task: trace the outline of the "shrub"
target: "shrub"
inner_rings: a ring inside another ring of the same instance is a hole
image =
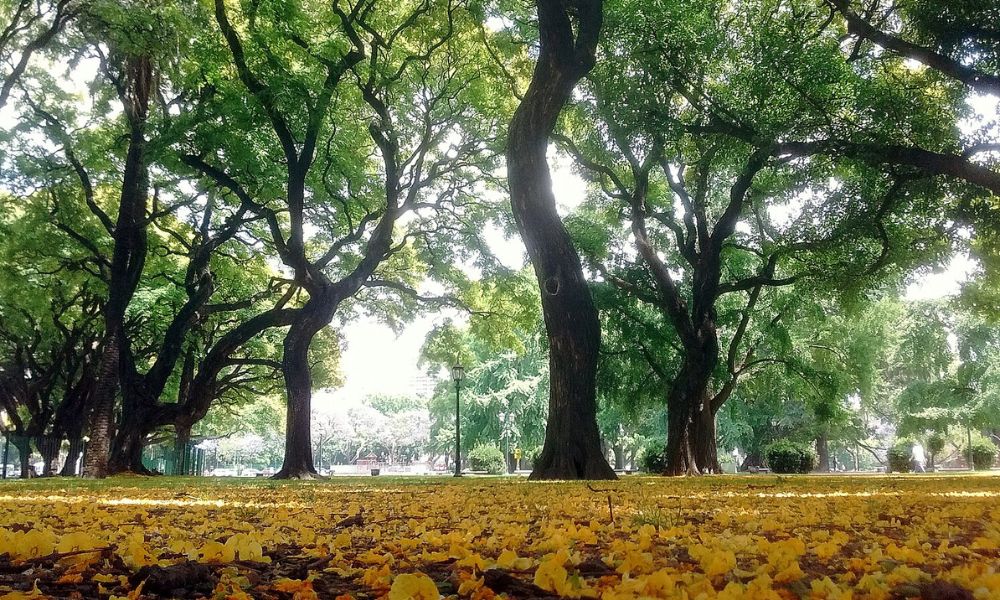
[[[928,437],[927,442],[927,450],[932,456],[938,454],[945,449],[946,439],[941,433],[935,432]]]
[[[997,453],[997,448],[991,441],[981,439],[972,441],[972,456],[973,466],[975,470],[988,470],[993,466]]]
[[[934,432],[927,439],[927,449],[930,461],[928,467],[930,469],[936,468],[936,458],[944,450],[946,443],[945,436],[938,432]]]
[[[913,441],[908,439],[903,439],[898,441],[888,450],[887,455],[888,471],[893,472],[906,473],[911,471],[911,461]]]
[[[493,445],[485,444],[479,444],[472,449],[469,453],[469,459],[471,464],[472,470],[485,471],[491,474],[503,474],[506,470],[506,461],[503,453],[500,449]]]
[[[807,445],[786,440],[779,440],[769,445],[765,450],[765,457],[770,469],[776,473],[809,473],[815,467],[817,459],[815,452]]]
[[[654,443],[645,447],[640,457],[640,463],[643,470],[648,473],[655,474],[663,474],[666,470],[666,449],[664,443]]]

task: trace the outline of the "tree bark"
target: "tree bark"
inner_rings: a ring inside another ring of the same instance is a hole
[[[174,470],[173,475],[186,475],[193,469],[188,460],[188,445],[190,441],[192,426],[185,423],[180,424],[175,424],[175,453]]]
[[[142,453],[145,446],[145,439],[148,434],[147,425],[150,421],[141,407],[136,406],[129,414],[124,414],[116,434],[112,440],[108,465],[108,474],[131,473],[146,475],[156,474],[142,464]]]
[[[148,57],[131,56],[126,59],[127,85],[120,95],[124,110],[129,122],[129,140],[124,169],[117,222],[113,230],[114,246],[112,258],[108,300],[104,307],[105,323],[105,345],[95,397],[95,406],[91,426],[91,442],[87,450],[87,475],[100,478],[109,474],[113,413],[116,393],[120,387],[121,355],[124,344],[124,319],[127,308],[137,288],[144,266],[147,252],[146,209],[149,184],[146,157],[145,129],[150,98],[154,82],[152,64]]]
[[[831,468],[830,461],[830,457],[828,437],[825,431],[819,435],[815,441],[815,445],[818,458],[817,470],[821,472],[830,472]]]
[[[64,477],[77,475],[77,463],[83,451],[83,440],[79,437],[71,437],[69,440],[69,451],[59,475]]]
[[[20,474],[20,478],[25,479],[30,478],[30,460],[31,450],[29,437],[14,434],[10,438],[10,444],[18,450],[18,461]]]
[[[289,329],[284,340],[282,366],[286,389],[286,400],[287,404],[284,460],[281,469],[274,475],[274,479],[311,479],[319,477],[314,465],[311,438],[311,398],[312,384],[309,359],[309,347],[316,334],[332,320],[335,307],[319,301],[314,296],[307,303]]]
[[[718,361],[718,343],[712,343],[714,337],[702,333],[698,336],[701,341],[698,349],[688,348],[681,367],[674,378],[667,397],[668,431],[666,450],[667,475],[675,476],[689,474],[693,475],[700,474],[702,465],[717,466],[717,457],[707,455],[715,452],[715,442],[714,415],[711,411],[708,392],[711,375]],[[708,405],[709,418],[701,415],[702,405]],[[702,461],[697,460],[699,449],[702,454]],[[710,437],[705,441],[704,436]]]
[[[564,106],[577,82],[592,69],[602,20],[601,0],[577,0],[573,2],[537,0],[540,42],[540,53],[530,84],[511,121],[506,151],[512,210],[538,280],[549,346],[550,387],[549,414],[543,449],[530,477],[534,479],[612,479],[616,477],[602,452],[596,418],[596,376],[600,338],[600,325],[578,254],[557,213],[546,155],[549,137]],[[577,21],[575,35],[570,8]]]
[[[102,478],[107,476],[114,417],[113,413],[116,393],[118,386],[118,344],[117,335],[111,335],[108,339],[102,354],[98,379],[94,394],[95,400],[88,429],[89,437],[87,444],[83,469],[83,474],[88,477]]]
[[[59,452],[61,448],[61,438],[47,436],[41,437],[36,437],[36,446],[43,460],[43,470],[42,475],[47,477],[55,475],[58,470],[58,462]]]
[[[712,407],[710,395],[706,393],[702,398],[699,406],[695,407],[690,436],[695,463],[699,472],[703,474],[713,473],[718,474],[723,473],[718,458],[717,434],[716,421],[716,412]]]
[[[612,445],[612,449],[614,454],[615,465],[614,467],[616,471],[625,469],[625,458],[624,447],[620,443]]]

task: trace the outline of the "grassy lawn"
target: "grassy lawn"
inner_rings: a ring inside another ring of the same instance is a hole
[[[0,598],[46,597],[217,598],[436,598],[440,595],[479,598],[599,597],[604,598],[1000,598],[1000,476],[950,474],[902,476],[724,476],[678,479],[630,477],[615,483],[536,483],[506,478],[341,478],[319,482],[186,478],[120,478],[101,481],[54,479],[0,482]]]

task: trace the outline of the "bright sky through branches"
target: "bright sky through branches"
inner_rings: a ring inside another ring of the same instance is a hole
[[[434,325],[445,317],[444,312],[422,316],[406,327],[399,336],[388,326],[370,317],[361,317],[346,325],[341,332],[346,344],[342,357],[342,367],[346,383],[341,389],[316,393],[315,403],[317,410],[340,412],[358,404],[364,396],[371,394],[407,395],[413,392],[415,381],[424,374],[418,363],[424,338]],[[954,295],[978,266],[966,255],[955,255],[943,270],[918,273],[907,287],[905,297],[910,300],[927,300]],[[586,195],[586,184],[573,170],[572,160],[564,154],[552,152],[551,159],[554,192],[560,212],[564,215],[580,204]],[[63,89],[77,94],[82,102],[88,103],[87,83],[97,77],[97,61],[85,58],[70,69],[63,65],[50,65],[51,74],[62,82]],[[997,116],[1000,112],[1000,99],[993,96],[977,95],[968,100],[974,114],[960,124],[965,133],[985,127],[997,127]],[[507,239],[498,229],[485,231],[484,237],[501,262],[510,267],[517,268],[527,263],[523,245],[518,237]],[[9,129],[17,125],[15,102],[10,102],[0,113],[0,129]]]

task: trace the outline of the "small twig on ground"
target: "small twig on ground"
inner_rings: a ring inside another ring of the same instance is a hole
[[[607,498],[609,513],[609,518],[611,523],[614,524],[615,520],[614,517],[612,497],[611,496],[610,490],[604,489],[604,490],[593,487],[590,483],[586,483],[588,489],[596,493],[607,493]]]

